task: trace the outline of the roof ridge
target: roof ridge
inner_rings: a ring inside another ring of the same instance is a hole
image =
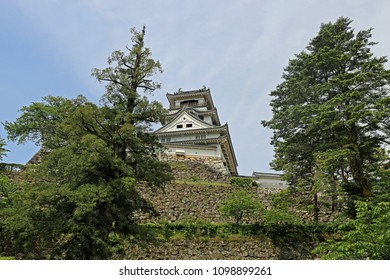
[[[173,95],[177,95],[189,93],[197,93],[206,92],[210,92],[210,88],[203,87],[203,88],[196,90],[187,90],[185,91],[181,90],[181,88],[176,92],[174,92]],[[171,95],[173,94],[168,93],[166,93]]]

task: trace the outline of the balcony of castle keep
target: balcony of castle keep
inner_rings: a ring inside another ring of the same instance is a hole
[[[207,107],[208,103],[203,99],[195,99],[191,100],[185,100],[180,102],[176,102],[174,108],[170,108],[173,109],[178,109],[190,107]]]

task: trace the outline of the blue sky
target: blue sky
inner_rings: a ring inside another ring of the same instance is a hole
[[[380,43],[372,48],[375,56],[390,56],[390,37],[387,30],[390,25],[390,0],[352,0],[348,1],[300,0],[281,1],[277,0],[131,0],[82,0],[78,1],[52,0],[14,0],[0,2],[0,122],[13,121],[17,118],[19,109],[50,94],[72,98],[82,94],[92,101],[97,102],[104,91],[104,86],[95,81],[90,75],[92,68],[104,68],[108,57],[113,50],[124,49],[126,44],[130,44],[129,28],[146,26],[146,45],[151,48],[154,59],[161,62],[165,73],[154,76],[155,81],[162,83],[162,89],[150,97],[168,105],[165,93],[172,93],[180,88],[187,90],[201,89],[204,85],[210,88],[222,123],[228,123],[239,166],[239,174],[251,175],[252,171],[270,171],[269,164],[273,157],[273,149],[269,143],[272,132],[262,127],[260,121],[271,118],[269,93],[281,82],[280,78],[289,59],[304,49],[319,30],[321,23],[334,21],[341,16],[349,17],[354,21],[352,25],[357,31],[374,27],[372,40]],[[31,144],[20,146],[8,141],[6,148],[10,151],[4,161],[24,164],[39,149]],[[6,138],[6,133],[0,124],[0,137]]]

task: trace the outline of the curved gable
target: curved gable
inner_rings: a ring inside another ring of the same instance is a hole
[[[179,114],[167,124],[156,131],[156,133],[175,132],[185,131],[189,130],[198,129],[213,128],[214,126],[204,122],[196,117],[192,115],[187,111],[186,110],[182,110]]]

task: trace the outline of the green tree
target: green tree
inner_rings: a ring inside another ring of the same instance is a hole
[[[147,202],[143,200],[136,190],[136,184],[145,183],[153,187],[160,187],[172,179],[169,164],[157,160],[161,147],[154,135],[150,133],[151,125],[163,119],[164,110],[158,102],[149,102],[145,94],[151,93],[160,86],[149,79],[152,75],[161,70],[160,64],[151,58],[150,50],[144,46],[145,27],[140,32],[132,28],[132,46],[127,54],[116,50],[108,60],[110,67],[100,70],[94,69],[93,74],[98,80],[107,82],[106,91],[102,99],[102,105],[98,106],[81,97],[75,100],[69,100],[62,98],[46,98],[44,103],[36,103],[24,108],[22,116],[13,123],[5,123],[11,139],[20,141],[32,140],[44,147],[46,151],[39,166],[30,166],[25,175],[27,177],[20,191],[11,196],[11,205],[0,214],[5,222],[4,227],[15,254],[21,258],[98,259],[110,257],[110,234],[129,234],[135,222],[133,214],[136,209],[149,209]]]
[[[1,162],[3,158],[6,154],[7,150],[5,148],[5,143],[4,139],[0,138],[0,160]]]
[[[235,232],[238,226],[244,217],[248,218],[258,211],[264,210],[263,206],[260,202],[255,200],[251,193],[245,190],[240,189],[236,189],[230,194],[228,200],[222,201],[219,210],[222,215],[226,217],[233,218],[235,225]]]
[[[64,119],[73,113],[76,108],[86,103],[87,101],[85,97],[80,95],[74,99],[69,99],[62,97],[50,95],[42,98],[42,102],[34,102],[28,106],[24,106],[20,109],[21,115],[16,121],[12,122],[5,121],[4,126],[8,135],[8,139],[12,141],[17,141],[18,144],[23,144],[29,141],[31,141],[38,145],[51,149],[62,145],[64,143],[63,139],[67,136],[59,128],[59,124],[64,121]]]
[[[15,188],[14,184],[12,182],[5,171],[7,170],[7,164],[2,162],[3,156],[5,156],[8,151],[4,147],[6,143],[1,137],[0,140],[0,259],[12,259],[7,257],[2,257],[8,254],[2,249],[6,247],[4,235],[3,220],[1,216],[2,209],[6,208],[8,203],[8,198],[9,194],[13,192]]]
[[[357,212],[356,219],[349,221],[339,226],[339,233],[342,235],[341,240],[331,240],[320,245],[314,252],[321,255],[323,259],[354,259],[363,260],[367,259],[386,260],[390,259],[390,202],[381,202],[377,203],[361,201],[356,201],[356,210]]]
[[[146,97],[140,94],[140,90],[145,94],[150,94],[160,88],[160,84],[152,81],[150,78],[157,73],[162,73],[160,62],[152,59],[150,49],[144,46],[145,25],[140,33],[133,28],[131,31],[133,35],[132,40],[134,44],[132,49],[126,48],[129,52],[127,56],[123,51],[114,51],[108,59],[108,65],[114,65],[103,69],[92,69],[92,75],[100,82],[107,82],[106,88],[106,92],[101,100],[107,105],[114,107],[117,114],[120,114],[121,122],[127,122],[137,128],[144,129],[149,127],[150,123],[161,122],[165,116],[163,106],[158,102],[149,102]]]
[[[285,171],[287,180],[293,185],[310,187],[315,195],[320,184],[316,183],[317,178],[327,177],[327,188],[335,190],[338,186],[343,186],[345,190],[360,197],[370,197],[372,193],[372,183],[380,166],[378,166],[378,153],[389,138],[384,129],[388,123],[390,114],[390,100],[389,93],[390,71],[385,69],[384,65],[388,60],[384,57],[374,57],[370,49],[375,43],[370,41],[372,29],[355,32],[351,27],[351,19],[341,17],[334,23],[322,24],[318,35],[312,39],[306,49],[291,59],[282,76],[283,80],[271,94],[273,98],[271,102],[273,117],[268,121],[263,121],[263,125],[274,130],[272,142],[275,150],[275,158],[271,164],[274,169]]]

